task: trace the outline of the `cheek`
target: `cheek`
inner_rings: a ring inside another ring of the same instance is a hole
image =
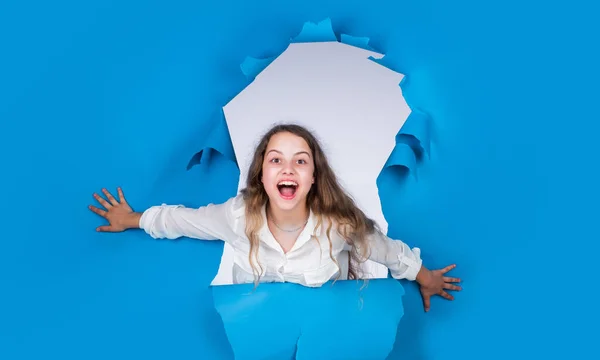
[[[262,176],[261,180],[263,184],[270,187],[275,180],[276,175],[272,169],[266,168],[267,169],[263,169]]]
[[[306,170],[302,172],[302,182],[309,185],[313,183],[314,175],[314,171],[311,169],[306,169]]]

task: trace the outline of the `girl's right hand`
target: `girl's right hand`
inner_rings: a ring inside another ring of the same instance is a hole
[[[134,212],[125,199],[122,189],[119,186],[118,190],[118,194],[120,202],[115,199],[106,189],[102,189],[102,191],[108,200],[108,201],[96,193],[93,194],[94,197],[106,210],[101,209],[92,205],[89,205],[89,209],[95,213],[103,217],[109,221],[109,225],[100,226],[96,228],[96,231],[103,232],[120,232],[132,228],[139,228],[139,221],[142,214]]]

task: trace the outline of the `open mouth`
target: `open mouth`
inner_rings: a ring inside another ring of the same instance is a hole
[[[291,199],[295,196],[298,186],[297,182],[291,181],[282,181],[277,184],[277,186],[280,194],[283,198],[287,199]]]

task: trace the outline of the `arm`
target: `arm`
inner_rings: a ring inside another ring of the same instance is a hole
[[[455,268],[455,265],[451,265],[439,270],[429,270],[422,263],[420,256],[420,249],[416,248],[410,249],[406,244],[399,240],[394,240],[377,231],[368,239],[371,252],[369,259],[387,266],[395,279],[399,279],[404,278],[412,281],[416,281],[420,286],[420,290],[423,300],[425,311],[429,311],[430,307],[430,298],[434,295],[439,295],[449,300],[455,299],[445,290],[452,290],[461,291],[460,286],[451,284],[454,282],[460,282],[460,279],[451,277],[444,276],[445,273]]]
[[[99,226],[96,231],[105,232],[116,232],[140,228],[154,238],[162,238],[175,239],[181,237],[187,237],[208,240],[226,240],[230,237],[230,212],[235,198],[231,198],[227,202],[220,204],[211,204],[197,208],[187,208],[180,205],[167,205],[153,206],[142,212],[134,212],[125,199],[122,190],[118,188],[119,202],[104,188],[103,192],[108,199],[106,200],[95,193],[94,196],[106,210],[89,205],[91,210],[109,221],[110,225]]]
[[[230,238],[230,220],[231,206],[234,198],[230,198],[227,202],[219,204],[210,204],[196,208],[189,208],[179,205],[164,205],[150,207],[139,216],[139,227],[152,237],[159,239],[165,238],[170,239],[176,239],[182,237],[186,237],[207,240],[225,240]]]
[[[423,275],[422,268],[422,260],[420,256],[420,248],[415,248],[411,249],[408,245],[401,241],[392,239],[377,231],[367,238],[367,244],[369,247],[368,259],[387,266],[393,278],[398,279],[406,279],[412,281],[419,280],[419,274]]]

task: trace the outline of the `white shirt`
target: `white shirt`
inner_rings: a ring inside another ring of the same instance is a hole
[[[220,204],[210,204],[196,208],[188,208],[181,205],[167,205],[153,206],[144,211],[139,222],[140,228],[155,239],[163,238],[174,239],[185,237],[206,240],[223,240],[234,248],[233,283],[253,283],[254,277],[249,260],[250,243],[245,233],[245,204],[240,194]],[[342,268],[340,269],[330,257],[330,247],[326,232],[327,224],[315,229],[317,218],[311,211],[306,225],[290,251],[285,253],[270,231],[265,220],[259,232],[260,244],[257,258],[262,267],[261,282],[291,282],[311,287],[317,287],[335,278],[340,274],[340,279],[347,279],[347,258],[350,245],[335,230],[335,225],[330,233],[332,254]],[[391,239],[380,232],[375,232],[367,241],[370,247],[369,259],[388,267],[392,276],[397,279],[415,280],[417,274],[421,267],[420,249],[416,248],[411,249],[401,241]],[[266,221],[266,211],[263,205],[262,214]]]

